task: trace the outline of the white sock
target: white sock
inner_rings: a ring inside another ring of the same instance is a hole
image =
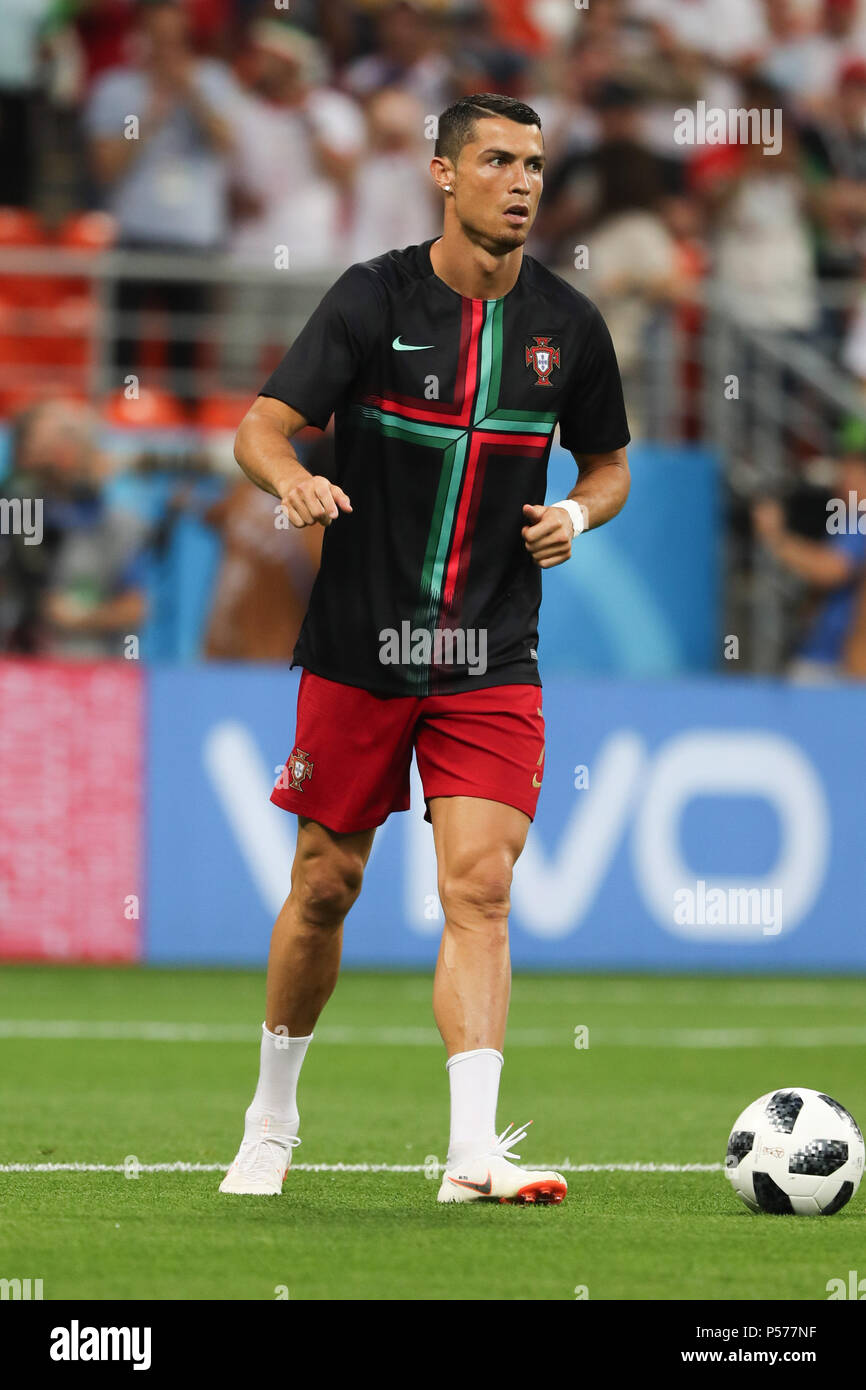
[[[491,1047],[454,1054],[446,1063],[449,1075],[451,1104],[451,1121],[449,1150],[446,1162],[449,1167],[464,1160],[488,1151],[496,1139],[495,1121],[500,1077],[504,1059],[501,1053]]]
[[[270,1032],[263,1022],[258,1085],[253,1100],[246,1112],[247,1128],[257,1128],[267,1116],[284,1132],[297,1135],[299,1120],[297,1104],[297,1088],[300,1071],[312,1034],[305,1037],[291,1037]]]

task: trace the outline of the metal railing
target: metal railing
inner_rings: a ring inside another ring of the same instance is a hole
[[[717,292],[708,297],[708,319],[703,341],[705,360],[704,435],[720,453],[731,499],[744,505],[761,496],[785,497],[802,479],[802,468],[810,459],[838,457],[840,428],[846,421],[859,420],[866,436],[866,395],[828,355],[794,336],[754,331],[736,322]],[[727,596],[730,614],[746,609],[750,668],[760,671],[778,671],[793,635],[803,585],[781,570],[766,548],[753,540],[743,566],[729,553]],[[738,396],[732,398],[723,387],[733,374],[737,379]]]

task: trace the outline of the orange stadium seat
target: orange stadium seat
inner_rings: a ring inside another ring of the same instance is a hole
[[[89,398],[86,392],[69,386],[62,379],[55,381],[42,381],[38,383],[24,384],[9,390],[0,390],[0,417],[8,419],[27,409],[44,401],[55,403],[60,400],[86,404]]]
[[[36,214],[24,209],[0,207],[0,249],[6,248],[39,249],[47,243],[45,229]],[[5,300],[25,307],[39,302],[40,287],[44,284],[45,277],[19,274],[8,271],[0,273],[0,292]]]
[[[196,411],[195,424],[204,430],[235,431],[252,403],[252,397],[246,395],[240,396],[226,394],[207,397],[200,402]]]
[[[64,293],[50,308],[51,326],[57,331],[38,339],[44,360],[66,366],[86,367],[91,359],[91,349],[94,319],[96,307],[89,292]]]
[[[43,396],[45,392],[43,385],[35,385],[33,368],[41,366],[44,361],[44,343],[31,332],[33,310],[22,306],[14,294],[7,294],[5,284],[0,287],[0,414],[5,415]]]
[[[176,397],[165,390],[142,387],[137,398],[129,399],[122,389],[112,395],[103,403],[103,416],[108,423],[125,428],[178,428],[188,423],[184,409]]]
[[[117,233],[117,222],[107,213],[100,211],[89,211],[74,214],[67,218],[61,226],[57,236],[58,244],[68,249],[96,252],[106,251],[114,243]]]
[[[29,210],[0,206],[0,246],[39,246],[45,243],[46,237],[45,230],[38,216]]]
[[[80,399],[86,398],[92,346],[93,317],[96,307],[87,274],[17,273],[12,269],[0,274],[0,408],[5,414],[58,392]],[[57,237],[50,237],[36,214],[18,209],[0,208],[0,248],[20,248],[43,252],[59,244],[65,249],[75,246],[92,253],[110,243],[114,223],[100,214],[85,214],[69,219]],[[28,379],[28,368],[38,368],[33,381]]]

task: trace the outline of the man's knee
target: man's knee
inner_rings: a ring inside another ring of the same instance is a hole
[[[303,921],[315,926],[335,927],[340,925],[360,893],[363,877],[364,863],[359,855],[339,854],[330,856],[318,856],[295,867],[292,879],[292,893]]]
[[[474,925],[480,922],[494,923],[506,921],[509,912],[512,865],[508,856],[504,851],[497,850],[486,854],[465,857],[445,869],[440,880],[439,889],[446,920],[455,925]]]

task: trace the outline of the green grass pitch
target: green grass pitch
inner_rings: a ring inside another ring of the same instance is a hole
[[[824,1219],[754,1216],[734,1197],[722,1171],[572,1171],[562,1207],[437,1206],[437,1181],[422,1171],[291,1171],[280,1198],[226,1198],[217,1194],[220,1172],[146,1172],[153,1163],[229,1164],[255,1080],[264,977],[248,972],[6,967],[0,978],[0,1278],[42,1278],[45,1299],[274,1299],[286,1290],[292,1300],[573,1300],[581,1287],[591,1299],[827,1299],[826,1281],[859,1269],[865,1275],[866,1185],[840,1214]],[[803,1085],[822,1089],[866,1120],[866,1075],[862,1063],[866,980],[592,977],[524,975],[515,978],[499,1122],[535,1121],[519,1151],[526,1165],[721,1164],[730,1126],[746,1103],[776,1086]],[[301,1078],[302,1141],[296,1163],[408,1166],[445,1158],[448,1115],[444,1051],[431,1022],[430,980],[417,975],[345,974],[320,1025]],[[135,1179],[120,1172],[10,1171],[10,1164],[122,1164],[130,1155],[144,1168]]]

